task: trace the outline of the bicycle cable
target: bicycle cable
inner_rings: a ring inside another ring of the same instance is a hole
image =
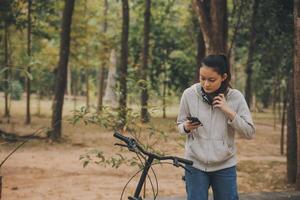
[[[152,166],[160,164],[162,165],[166,164],[175,166],[174,165],[174,163],[168,162],[158,162],[160,163],[155,163],[151,164],[151,169],[153,170]],[[154,200],[156,200],[156,199],[158,195],[158,190],[157,189],[157,194],[155,197],[154,195]],[[180,167],[184,168],[185,169],[189,172],[191,172],[189,170],[184,167],[180,165]],[[158,182],[156,183],[158,184]],[[158,189],[158,185],[157,186]]]
[[[151,167],[150,167],[155,178],[156,182],[156,186],[157,190],[155,196],[154,195],[154,200],[157,198],[159,192],[158,187],[159,187],[158,182],[157,176],[153,168],[152,169],[152,164]]]
[[[154,191],[154,187],[150,176],[148,173],[147,176],[150,182],[154,198],[154,200],[157,198],[158,194],[158,180],[155,172],[152,167],[152,163],[150,167],[150,168],[154,176],[156,184],[156,192]],[[142,161],[139,156],[140,155],[146,162],[146,159],[142,153],[137,153],[139,152],[134,151],[139,159],[141,163],[144,167],[141,169],[143,170],[145,166],[144,165]],[[130,181],[126,183],[125,188],[124,186],[121,197],[122,200],[122,196],[127,186],[130,182],[137,174],[136,174],[128,180]],[[134,134],[130,133],[131,136],[135,139],[138,144],[142,144],[141,143],[139,140]],[[141,171],[136,172],[138,173]]]
[[[122,200],[125,190],[130,182],[131,182],[133,178],[137,176],[141,171],[143,171],[144,168],[143,168],[139,170],[127,181],[127,182],[124,187],[121,194],[120,200]],[[152,167],[152,166],[156,165],[160,165],[158,164],[162,165],[166,164],[170,165],[174,165],[173,163],[167,162],[158,162],[160,163],[155,163],[151,164],[151,169],[152,169],[155,175],[154,176],[156,177],[157,185],[157,193],[155,197],[154,195],[154,200],[156,200],[156,199],[158,195],[158,183],[156,175],[153,168]]]
[[[142,159],[145,159],[143,155],[144,154],[142,154],[138,152],[134,152],[138,155],[137,156],[142,164],[143,166],[143,168],[142,168],[135,173],[128,181],[123,188],[121,195],[120,200],[122,200],[125,190],[130,182],[131,182],[134,177],[142,171],[144,170],[145,166],[142,161],[138,154],[144,158]],[[150,181],[153,193],[155,196],[154,188],[151,178],[149,178],[151,176],[147,175],[149,179]],[[157,195],[158,193],[158,183],[156,175],[155,176],[154,174],[157,185]],[[152,164],[151,165],[152,167]],[[155,172],[154,173],[155,175]]]
[[[142,169],[138,170],[127,182],[124,187],[121,194],[120,200],[122,200],[123,196],[124,193],[126,188],[127,188],[128,185],[134,177],[142,171],[143,171],[143,167]]]
[[[155,193],[153,184],[151,178],[149,174],[147,174],[147,176],[150,182],[154,198],[155,200],[158,194],[158,182],[157,177],[154,170],[153,170],[151,166],[152,166],[152,163],[150,167],[151,169],[153,174],[154,174],[156,185],[157,186],[156,189],[156,193]],[[139,157],[138,153],[136,153],[138,158],[139,158],[140,162],[143,164],[143,163],[140,157]],[[142,154],[141,155],[144,159],[145,161],[145,159]],[[146,167],[145,165],[144,168]]]
[[[150,168],[154,176],[156,184],[156,193],[155,193],[153,184],[151,178],[149,174],[147,174],[147,176],[150,182],[154,198],[154,200],[157,198],[159,190],[158,189],[159,185],[158,187],[158,181],[157,176],[153,168],[152,167],[152,163],[150,167]],[[139,154],[136,152],[134,153],[136,153],[138,158],[139,158],[141,163],[143,164],[143,163],[139,157],[139,155],[146,161],[146,157],[141,153],[139,151]],[[134,136],[133,136],[138,144],[141,144],[141,142]]]

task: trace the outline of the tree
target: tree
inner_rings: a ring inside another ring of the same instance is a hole
[[[8,97],[9,95],[9,76],[10,72],[8,68],[4,73],[4,83],[5,87],[4,88],[5,92],[4,96],[5,100],[5,109],[4,116],[6,117],[10,117],[9,102],[8,103],[9,99]],[[4,61],[5,67],[9,68],[9,50],[8,46],[9,34],[9,26],[7,22],[5,20],[4,27]]]
[[[98,95],[97,110],[100,111],[102,110],[103,104],[104,87],[105,71],[105,66],[108,62],[104,60],[102,60],[102,64],[99,69],[98,75],[99,79],[98,86]],[[102,29],[104,36],[107,32],[107,23],[108,5],[108,0],[105,0],[104,2],[104,6],[103,10],[104,16],[103,15],[104,20],[102,25]],[[105,43],[106,42],[103,42],[104,50],[106,50],[106,52],[104,53],[108,54],[107,51],[108,51],[107,46]]]
[[[259,19],[263,18],[270,9],[270,18],[257,21],[257,30],[265,30],[257,32],[257,43],[261,45],[256,46],[255,54],[256,60],[253,66],[253,70],[257,72],[253,76],[253,84],[255,95],[259,97],[261,101],[271,104],[279,103],[280,99],[277,95],[281,93],[282,89],[286,90],[287,80],[290,79],[290,75],[293,65],[293,13],[293,8],[291,0],[276,2],[268,1],[261,1],[259,7]],[[268,100],[263,96],[269,94],[270,95]]]
[[[104,98],[103,99],[104,103],[108,105],[113,108],[116,108],[117,102],[117,97],[115,93],[116,81],[116,68],[117,62],[116,53],[114,49],[113,48],[110,55],[109,64],[109,69],[107,81]]]
[[[296,123],[297,143],[297,165],[296,186],[296,190],[300,190],[300,78],[299,80],[300,72],[300,4],[299,0],[295,0],[294,8],[295,10],[294,18],[295,28],[295,42],[294,63],[294,93],[295,113]]]
[[[27,55],[30,59],[31,55],[31,32],[32,22],[31,18],[32,8],[32,0],[28,0],[28,10],[27,21],[28,25],[27,30]],[[30,124],[31,120],[30,108],[30,104],[31,86],[31,82],[29,78],[30,77],[26,77],[26,114],[25,124]],[[27,68],[28,73],[32,72],[31,71],[31,67],[29,65]]]
[[[252,83],[253,63],[253,58],[256,45],[256,22],[258,9],[260,1],[261,0],[254,0],[252,11],[250,36],[249,41],[250,39],[249,48],[247,61],[246,68],[246,76],[245,97],[247,103],[250,108],[251,108],[252,100]]]
[[[149,115],[147,107],[148,107],[148,86],[147,79],[148,63],[149,45],[150,27],[151,7],[151,0],[145,0],[145,4],[144,23],[144,36],[142,54],[141,76],[142,81],[146,84],[142,84],[141,93],[141,121],[144,122],[148,122],[149,120]]]
[[[74,6],[74,0],[65,0],[65,5],[63,13],[62,23],[61,27],[60,44],[60,49],[58,67],[57,65],[56,81],[54,94],[54,98],[52,108],[52,120],[51,125],[52,129],[49,136],[53,141],[57,141],[61,137],[62,117],[62,113],[64,100],[64,96],[66,87],[67,75],[67,70],[68,62],[70,47],[71,29],[72,17]]]
[[[281,119],[281,129],[280,146],[280,151],[281,155],[284,155],[285,136],[285,132],[286,116],[287,112],[288,98],[289,85],[289,81],[288,79],[286,80],[287,84],[286,89],[287,90],[283,91],[283,107]]]
[[[287,113],[288,111],[287,120],[287,170],[287,182],[292,184],[296,182],[297,166],[297,142],[296,124],[295,113],[294,92],[294,85],[293,83],[294,81],[292,77],[289,81],[290,81],[289,88],[289,97],[288,108]]]
[[[194,31],[196,34],[197,53],[196,58],[196,65],[195,69],[194,82],[197,83],[199,82],[199,69],[201,62],[205,55],[205,44],[202,32],[201,32],[197,17],[195,13],[191,11],[192,19],[194,30]]]
[[[97,34],[97,24],[95,20],[91,24],[91,15],[95,14],[94,10],[89,6],[91,1],[83,0],[85,1],[80,1],[76,4],[74,13],[72,17],[72,21],[77,22],[72,25],[72,34],[70,50],[70,63],[68,67],[71,73],[70,77],[74,77],[69,80],[69,81],[73,87],[74,100],[74,104],[76,104],[76,95],[82,93],[85,97],[85,106],[89,109],[90,103],[91,85],[92,67],[95,61],[92,56],[95,52],[93,51],[98,47],[98,42],[96,42],[92,36]],[[78,76],[75,75],[80,73],[80,80],[78,80]],[[94,5],[93,5],[93,7],[99,7]],[[80,91],[75,91],[78,89]],[[76,105],[74,108],[76,109]]]
[[[3,65],[5,69],[4,74],[4,82],[3,86],[4,94],[4,117],[7,117],[9,122],[10,113],[9,102],[9,83],[11,75],[10,53],[9,50],[10,50],[9,45],[10,32],[9,27],[14,24],[15,24],[15,17],[12,10],[12,2],[8,1],[3,1],[2,3],[1,1],[0,12],[0,18],[2,23],[1,26],[3,30],[3,45],[4,47],[2,48],[4,52],[3,53]]]
[[[120,61],[119,80],[120,86],[119,107],[119,112],[120,118],[122,122],[122,125],[125,125],[126,121],[127,98],[127,75],[128,55],[128,45],[129,25],[129,9],[128,0],[122,0],[122,25],[121,46],[121,57]]]
[[[202,46],[199,51],[197,51],[198,45],[197,34],[195,31],[195,24],[193,19],[192,12],[188,12],[189,10],[182,9],[182,7],[186,7],[188,9],[188,4],[184,2],[172,1],[153,1],[151,6],[152,10],[151,27],[150,53],[151,61],[148,67],[149,77],[151,89],[151,97],[156,94],[158,99],[162,100],[163,116],[166,116],[165,109],[169,101],[168,96],[173,93],[181,94],[185,88],[189,87],[194,81],[192,76],[195,72],[196,64],[197,60],[200,61],[200,58],[196,59],[198,52],[202,52]],[[180,25],[171,22],[178,21],[185,22]],[[197,20],[197,28],[200,28]],[[171,38],[178,38],[175,40]]]
[[[217,54],[221,53],[226,54],[227,48],[227,0],[193,0],[193,7],[196,12],[197,13],[201,29],[205,43],[206,49],[206,54]]]

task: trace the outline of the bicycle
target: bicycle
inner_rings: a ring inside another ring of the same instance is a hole
[[[186,159],[173,156],[163,156],[150,152],[146,151],[144,148],[139,145],[137,141],[133,138],[127,137],[123,135],[118,132],[114,132],[114,137],[115,137],[122,141],[126,143],[127,144],[122,144],[116,143],[115,145],[121,146],[122,147],[126,147],[131,151],[132,151],[138,154],[136,155],[141,155],[145,159],[145,163],[143,164],[144,168],[136,173],[129,181],[125,186],[122,193],[121,198],[122,200],[123,193],[127,185],[135,175],[137,175],[141,170],[142,172],[140,178],[135,190],[133,198],[132,196],[128,196],[128,200],[142,200],[142,198],[140,195],[143,186],[145,182],[148,175],[149,170],[153,164],[153,162],[155,159],[159,161],[168,160],[169,160],[173,161],[173,165],[177,167],[181,167],[185,169],[186,169],[184,165],[180,163],[191,165],[194,163],[191,161]],[[153,188],[152,182],[150,178],[150,182],[153,190]],[[155,196],[154,194],[154,199],[156,199],[157,193]],[[153,171],[154,175],[156,174]],[[157,181],[156,179],[156,183],[158,184]]]

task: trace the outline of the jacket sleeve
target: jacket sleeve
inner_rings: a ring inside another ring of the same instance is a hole
[[[178,116],[177,119],[177,123],[178,129],[180,134],[186,134],[186,133],[183,126],[184,126],[184,122],[185,122],[188,116],[190,116],[190,113],[187,100],[187,95],[186,91],[185,91],[182,96],[181,99],[180,103]]]
[[[232,127],[243,137],[247,139],[251,139],[254,137],[255,133],[255,128],[250,111],[247,104],[245,99],[243,95],[241,93],[238,98],[239,98],[239,102],[236,113],[237,113],[235,117],[232,121],[230,120],[228,120],[228,124]]]

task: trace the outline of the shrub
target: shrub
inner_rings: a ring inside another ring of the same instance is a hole
[[[12,81],[11,86],[11,99],[14,100],[21,100],[22,95],[23,91],[22,85],[21,85],[19,81]]]

